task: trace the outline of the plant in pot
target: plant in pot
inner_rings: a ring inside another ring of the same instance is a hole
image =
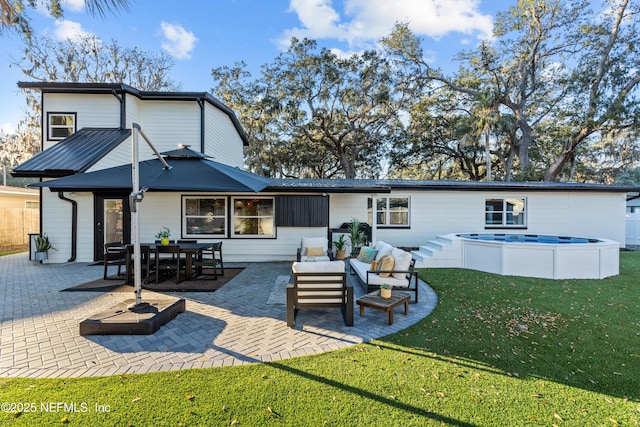
[[[391,291],[392,287],[390,284],[384,283],[380,285],[380,296],[383,298],[390,298],[391,296]]]
[[[171,235],[170,229],[166,227],[162,227],[162,230],[160,231],[155,235],[156,239],[160,239],[161,245],[165,245],[165,246],[169,244],[169,239]]]
[[[365,232],[361,229],[364,225],[364,223],[358,219],[354,217],[351,222],[347,228],[351,245],[351,256],[354,257],[358,255],[358,251],[360,246],[366,240],[366,236]]]
[[[46,233],[36,236],[35,241],[35,248],[36,250],[34,256],[36,261],[44,261],[48,259],[48,251],[51,249],[56,250],[58,249],[53,248],[48,237]]]
[[[346,250],[345,248],[346,244],[345,235],[341,234],[338,239],[338,240],[333,242],[333,244],[336,248],[336,252],[335,257],[336,260],[344,260],[345,258]]]

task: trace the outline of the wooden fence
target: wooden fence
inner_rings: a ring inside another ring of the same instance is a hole
[[[23,245],[29,243],[29,233],[39,233],[39,209],[13,208],[0,208],[0,246]]]

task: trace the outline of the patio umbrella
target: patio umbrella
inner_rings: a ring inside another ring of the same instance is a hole
[[[227,165],[208,159],[206,155],[185,147],[172,151],[161,153],[172,169],[163,169],[162,163],[157,159],[143,161],[139,163],[139,186],[147,191],[199,191],[232,192],[259,192],[265,188],[271,183],[270,179]],[[132,191],[132,173],[131,164],[129,164],[86,173],[74,175],[30,185],[34,187],[48,187],[52,191],[76,191],[117,190]]]

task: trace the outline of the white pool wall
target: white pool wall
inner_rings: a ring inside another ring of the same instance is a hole
[[[619,252],[620,244],[615,241],[600,238],[598,243],[577,243],[565,244],[493,241],[487,241],[462,238],[455,236],[461,240],[462,262],[462,267],[495,274],[554,279],[601,279],[619,274]]]

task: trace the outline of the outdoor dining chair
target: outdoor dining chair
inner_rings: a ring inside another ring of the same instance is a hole
[[[186,261],[184,257],[182,257],[179,245],[173,244],[168,245],[157,245],[156,248],[155,268],[156,272],[156,283],[159,283],[161,274],[164,272],[175,273],[176,284],[181,282],[181,272],[186,271]]]
[[[194,257],[193,266],[202,271],[201,276],[214,276],[215,281],[219,275],[224,277],[224,267],[222,255],[222,242],[217,242],[212,244],[211,248],[203,250],[198,255]]]
[[[111,242],[104,245],[103,259],[104,267],[104,279],[116,279],[121,278],[122,274],[122,267],[126,265],[126,256],[125,247],[119,242]],[[117,266],[117,277],[108,277],[108,266]]]

